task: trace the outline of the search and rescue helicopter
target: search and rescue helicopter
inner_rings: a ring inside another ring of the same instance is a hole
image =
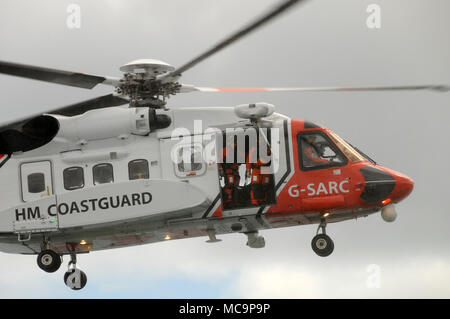
[[[75,290],[83,288],[88,280],[85,273],[76,267],[76,254],[176,239],[207,236],[209,243],[218,242],[217,235],[239,233],[247,235],[247,245],[252,248],[264,248],[265,242],[258,230],[318,223],[317,233],[312,240],[312,249],[320,256],[328,256],[334,251],[334,243],[326,233],[327,224],[356,218],[380,212],[384,221],[393,221],[396,216],[394,205],[408,196],[413,188],[413,182],[409,177],[380,165],[330,130],[305,120],[291,118],[274,112],[274,106],[264,102],[239,105],[232,107],[167,108],[166,101],[172,94],[192,92],[307,91],[449,90],[447,86],[433,85],[393,87],[309,88],[213,88],[184,85],[179,82],[181,74],[213,54],[249,33],[301,1],[292,0],[283,2],[264,15],[179,68],[158,60],[148,59],[133,61],[119,68],[124,74],[122,78],[98,76],[0,61],[0,73],[88,89],[100,84],[114,86],[114,93],[28,117],[0,127],[0,183],[1,190],[0,225],[0,250],[9,253],[37,255],[37,263],[45,272],[55,272],[60,268],[63,255],[70,255],[69,269],[64,276],[65,284]]]

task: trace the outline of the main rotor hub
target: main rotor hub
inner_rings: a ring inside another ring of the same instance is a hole
[[[120,69],[122,72],[135,75],[139,75],[143,78],[148,79],[156,79],[157,76],[173,71],[175,68],[167,63],[159,60],[153,59],[139,59],[141,60],[136,60],[123,65]]]
[[[120,70],[125,73],[120,85],[115,90],[120,94],[130,97],[130,105],[135,106],[147,106],[155,108],[163,107],[165,104],[165,99],[169,96],[178,93],[181,85],[175,81],[162,82],[158,80],[158,76],[166,74],[174,70],[174,67],[162,61],[151,59],[143,59],[130,62],[120,67]]]

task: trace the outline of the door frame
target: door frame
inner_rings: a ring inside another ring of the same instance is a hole
[[[23,166],[26,165],[38,163],[48,162],[49,166],[49,174],[50,174],[49,178],[51,190],[49,195],[48,196],[54,195],[55,193],[54,186],[54,182],[53,178],[54,174],[53,169],[53,164],[51,160],[47,159],[45,160],[41,160],[25,162],[20,163],[19,168],[20,183],[21,199],[24,203],[32,201],[30,200],[26,200],[24,194],[25,196],[25,190],[28,189],[28,184],[26,184],[26,188],[24,188],[23,171]]]

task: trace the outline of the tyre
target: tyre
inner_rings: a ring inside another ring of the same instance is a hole
[[[37,263],[40,268],[46,272],[51,273],[56,271],[60,268],[61,264],[61,257],[55,252],[51,250],[45,250],[40,253],[39,254],[37,258]]]
[[[316,235],[312,240],[312,243],[311,243],[313,251],[318,255],[322,257],[324,257],[328,256],[333,252],[334,248],[334,244],[331,238],[325,234],[318,234],[320,235]]]
[[[79,290],[83,288],[84,288],[87,283],[87,278],[86,274],[82,271],[76,268],[72,268],[67,271],[64,276],[64,282],[67,286],[73,290]]]

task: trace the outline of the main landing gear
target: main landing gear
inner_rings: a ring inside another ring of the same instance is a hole
[[[85,287],[87,281],[87,277],[85,273],[76,267],[76,263],[77,261],[75,253],[71,253],[71,260],[68,264],[68,269],[64,275],[64,283],[70,288],[74,290],[79,290]],[[49,249],[46,249],[39,253],[37,259],[37,263],[40,268],[46,272],[51,273],[56,272],[60,268],[62,261],[62,257],[54,251]]]
[[[328,256],[333,252],[334,248],[334,244],[331,238],[327,235],[326,234],[326,219],[322,218],[317,230],[316,235],[312,240],[311,245],[314,252],[318,255],[322,257],[324,257]],[[319,232],[321,229],[322,233],[320,235]]]

